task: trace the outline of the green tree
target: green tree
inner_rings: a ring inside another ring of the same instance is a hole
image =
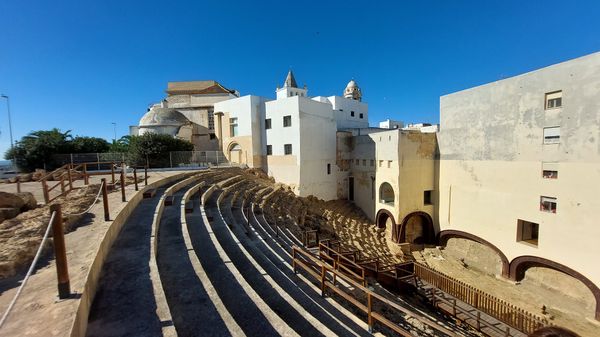
[[[109,152],[115,152],[122,153],[127,152],[129,151],[129,147],[130,141],[132,136],[126,135],[115,141],[113,140],[112,144],[110,144]]]
[[[64,132],[56,128],[49,130],[44,130],[34,131],[25,136],[19,141],[16,142],[14,147],[8,150],[5,154],[5,159],[11,159],[16,158],[16,164],[19,169],[25,171],[32,171],[37,168],[44,168],[48,170],[55,168],[57,166],[52,157],[55,153],[70,153],[72,149],[70,129]]]
[[[107,152],[110,147],[109,143],[103,138],[93,137],[77,136],[71,141],[72,153],[100,153]]]
[[[147,160],[152,167],[168,167],[170,164],[169,152],[174,151],[193,151],[193,144],[187,141],[175,138],[169,135],[149,133],[146,133],[141,136],[131,136],[129,142],[129,149],[128,156],[131,164],[138,165],[145,165]]]

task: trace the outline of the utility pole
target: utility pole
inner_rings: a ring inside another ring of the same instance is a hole
[[[9,96],[5,95],[6,94],[1,94],[0,97],[6,99],[7,108],[8,116],[9,128],[11,147],[11,151],[14,147],[13,137],[12,128],[11,115],[10,111]],[[13,152],[13,165],[16,170],[16,153]]]

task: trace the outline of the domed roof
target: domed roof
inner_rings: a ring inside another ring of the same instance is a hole
[[[357,86],[356,82],[352,79],[347,85],[347,88],[350,88],[357,87]]]
[[[180,112],[176,110],[168,108],[164,108],[157,106],[153,106],[140,120],[139,127],[150,126],[183,126],[191,122]]]

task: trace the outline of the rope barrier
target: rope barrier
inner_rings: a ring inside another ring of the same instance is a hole
[[[54,220],[56,212],[52,212],[52,214],[45,233],[43,237],[37,252],[31,265],[19,288],[1,319],[0,322],[0,330],[8,318],[10,313],[17,301],[29,278],[34,270],[43,250],[43,248],[48,236]]]
[[[78,213],[68,214],[63,214],[66,216],[77,216],[82,215],[90,211],[94,205],[95,205],[99,198],[101,194],[103,186],[104,183],[101,183],[100,186],[98,193],[95,199],[91,204],[89,207],[89,208],[82,212]]]

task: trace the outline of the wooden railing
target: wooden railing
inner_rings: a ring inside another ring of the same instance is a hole
[[[417,313],[405,308],[374,292],[345,274],[337,270],[332,266],[318,259],[309,252],[295,245],[292,248],[292,264],[295,274],[300,267],[309,275],[313,277],[320,285],[321,291],[321,295],[325,296],[327,289],[335,293],[367,315],[367,321],[369,332],[373,332],[373,325],[377,322],[405,337],[414,337],[411,333],[376,310],[375,304],[379,304],[383,306],[386,313],[400,314],[409,315],[429,327],[450,336],[457,336],[454,332],[440,325]],[[335,278],[339,278],[353,288],[353,291],[344,291],[345,288],[336,285]],[[416,327],[412,326],[411,330],[418,332]],[[366,299],[366,303],[362,302]]]
[[[45,203],[48,203],[68,193],[73,190],[73,182],[80,179],[84,179],[84,185],[89,185],[89,176],[104,175],[111,175],[113,186],[115,183],[115,172],[124,170],[123,163],[111,162],[89,162],[91,163],[70,164],[66,164],[47,174],[40,179],[42,186]],[[89,171],[88,167],[100,168],[103,165],[109,165],[110,169],[102,171]],[[136,188],[137,191],[137,167],[133,167],[133,171]],[[145,183],[147,186],[147,169],[145,166],[144,171],[144,177]],[[59,186],[61,192],[53,196],[51,192],[58,188]],[[121,184],[126,185],[125,180]],[[49,183],[54,180],[54,184]]]
[[[414,272],[416,276],[422,280],[479,310],[527,334],[548,325],[548,321],[541,317],[528,312],[509,303],[475,288],[472,286],[448,276],[415,262],[414,265]],[[477,321],[479,325],[479,315]],[[435,296],[433,300],[435,303]]]

